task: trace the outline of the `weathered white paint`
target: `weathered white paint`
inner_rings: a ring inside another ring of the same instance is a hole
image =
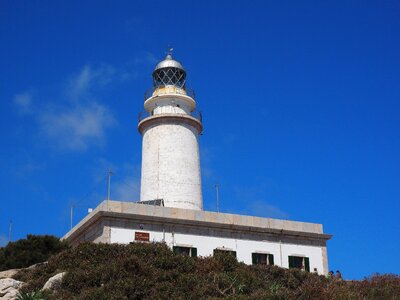
[[[214,249],[219,249],[224,248],[228,250],[232,250],[237,252],[237,257],[238,261],[248,264],[252,264],[252,253],[256,252],[274,254],[274,264],[288,269],[288,256],[302,256],[309,257],[310,261],[310,270],[312,273],[315,267],[319,274],[326,274],[329,270],[324,270],[323,263],[322,247],[318,246],[300,245],[267,241],[260,241],[209,236],[156,231],[146,230],[140,230],[112,227],[110,239],[111,243],[127,244],[134,241],[135,231],[144,231],[150,233],[150,242],[165,242],[171,248],[174,246],[180,246],[195,247],[199,256],[208,256],[213,255]]]
[[[172,110],[179,109],[185,113],[190,114],[196,108],[196,104],[193,98],[186,95],[180,94],[162,94],[158,95],[154,95],[145,101],[144,106],[145,110],[150,113],[152,112],[156,114],[159,113],[171,113],[167,111],[163,111],[159,109],[167,107],[172,108]]]
[[[167,94],[152,97],[145,102],[145,109],[150,113],[158,116],[176,114],[177,118],[172,121],[166,122],[163,117],[159,118],[150,125],[146,125],[143,130],[142,155],[141,193],[140,197],[141,201],[159,199],[163,199],[165,207],[173,207],[189,209],[202,210],[203,206],[201,185],[200,162],[198,139],[199,132],[196,128],[179,120],[179,115],[189,115],[192,110],[195,106],[193,99],[185,95],[178,95],[172,96]]]

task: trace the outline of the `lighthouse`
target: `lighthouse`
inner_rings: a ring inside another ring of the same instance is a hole
[[[158,63],[153,72],[153,87],[145,93],[144,102],[145,111],[139,117],[138,129],[143,137],[142,150],[141,201],[127,201],[105,200],[65,235],[64,239],[74,246],[84,242],[129,244],[135,242],[162,242],[176,253],[194,257],[221,254],[236,257],[238,261],[248,264],[260,264],[275,265],[285,268],[294,268],[326,275],[328,270],[327,242],[332,236],[323,232],[322,224],[311,223],[209,211],[203,211],[198,137],[203,132],[201,115],[196,113],[196,104],[194,92],[186,86],[186,72],[182,65],[168,53],[164,60]]]
[[[181,63],[174,59],[170,51],[165,58],[157,64],[152,74],[153,80],[153,87],[145,93],[144,106],[145,112],[139,116],[138,129],[142,136],[142,161],[140,201],[163,200],[164,206],[177,208],[199,210],[203,209],[200,162],[199,144],[198,140],[203,128],[201,114],[196,111],[195,92],[186,86],[186,72]]]

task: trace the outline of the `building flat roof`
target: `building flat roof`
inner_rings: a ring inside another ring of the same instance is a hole
[[[278,219],[223,213],[158,206],[148,205],[133,202],[111,201],[105,200],[67,233],[63,238],[67,240],[74,239],[82,233],[89,226],[101,218],[136,219],[197,226],[202,226],[234,230],[242,230],[275,234],[283,234],[293,236],[297,236],[327,240],[332,236],[328,234],[324,234],[322,224],[284,220]]]

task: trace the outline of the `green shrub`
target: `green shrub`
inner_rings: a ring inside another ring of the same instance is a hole
[[[27,269],[18,273],[17,278],[28,283],[23,287],[24,292],[31,292],[41,288],[48,278],[60,272],[67,271],[62,281],[60,288],[49,295],[47,299],[169,299],[220,299],[224,298],[235,299],[322,299],[395,299],[400,293],[400,278],[395,275],[376,275],[361,281],[340,281],[315,274],[303,272],[295,269],[285,269],[275,266],[260,265],[250,266],[237,262],[234,257],[225,255],[212,257],[194,258],[175,254],[163,243],[137,243],[128,245],[106,244],[91,244],[87,243],[64,251],[49,258],[48,263],[33,269]]]
[[[29,267],[34,264],[47,261],[50,256],[60,252],[68,248],[67,242],[62,242],[56,237],[48,235],[43,236],[31,235],[27,235],[27,239],[21,239],[15,242],[10,242],[4,247],[0,247],[0,271],[9,269]]]
[[[46,298],[45,293],[39,290],[38,291],[34,291],[26,293],[22,292],[21,292],[18,294],[16,299],[19,300],[45,300]]]

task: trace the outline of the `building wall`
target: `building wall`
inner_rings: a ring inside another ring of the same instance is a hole
[[[202,208],[202,199],[198,134],[197,130],[192,126],[176,122],[150,126],[143,131],[142,159],[141,194],[140,198],[142,201],[146,200],[163,199],[165,207],[175,207],[179,208],[201,210]]]
[[[70,240],[69,239],[69,243],[73,246],[77,246],[81,243],[87,242],[102,243],[109,243],[110,241],[110,235],[111,229],[110,224],[110,220],[103,219],[98,221],[91,225],[75,238]]]
[[[196,247],[198,256],[208,256],[213,255],[214,249],[224,249],[236,251],[238,260],[247,264],[252,264],[252,253],[254,252],[274,254],[274,264],[288,269],[288,256],[302,256],[309,257],[310,261],[310,271],[313,272],[315,267],[320,275],[328,272],[327,268],[324,264],[324,255],[325,243],[302,240],[292,238],[272,236],[264,238],[251,234],[213,230],[212,231],[200,228],[193,228],[175,227],[174,231],[156,226],[152,226],[150,230],[137,228],[124,228],[112,225],[110,232],[110,243],[117,243],[126,244],[134,241],[135,231],[146,232],[150,233],[150,241],[155,242],[165,242],[169,247],[178,246]]]
[[[214,249],[223,247],[236,251],[238,260],[251,264],[251,252],[269,253],[274,255],[274,261],[277,266],[288,267],[288,256],[304,256],[309,258],[311,273],[316,268],[319,274],[326,274],[328,270],[328,263],[326,243],[332,236],[323,232],[322,224],[318,224],[231,214],[139,204],[130,202],[112,201],[104,201],[89,214],[67,234],[63,238],[75,246],[83,242],[108,243],[119,243],[126,244],[134,241],[135,232],[146,232],[150,234],[150,241],[167,243],[169,247],[178,246],[197,247],[198,255],[208,256],[213,254]]]

